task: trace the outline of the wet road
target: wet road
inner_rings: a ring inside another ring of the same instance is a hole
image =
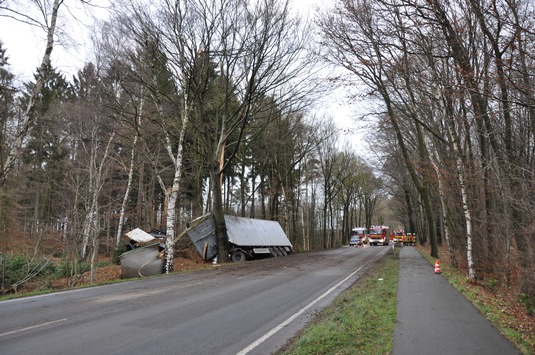
[[[388,251],[389,247],[343,248],[220,266],[213,269],[161,277],[0,302],[0,354],[144,354],[148,353],[171,354],[265,354],[275,351],[310,321],[319,310],[327,305],[341,292],[373,266],[374,262]]]

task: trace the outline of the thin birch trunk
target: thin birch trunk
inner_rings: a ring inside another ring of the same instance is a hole
[[[90,284],[93,285],[94,283],[95,271],[94,273],[95,266],[94,266],[97,259],[98,251],[98,237],[97,233],[98,219],[99,218],[95,217],[93,232],[93,238],[92,253],[90,265]]]
[[[305,223],[305,215],[306,211],[304,210],[309,209],[304,207],[302,209],[301,207],[300,217],[301,215],[301,220],[302,238],[302,242],[303,250],[305,251],[309,250],[307,248],[307,239]],[[309,193],[305,192],[305,196]],[[306,200],[306,196],[305,197],[305,202]]]
[[[96,142],[95,144],[96,136],[96,130],[93,130],[91,138],[90,156],[89,167],[89,173],[88,194],[87,199],[85,203],[85,209],[86,213],[83,224],[82,233],[83,238],[81,252],[81,259],[85,259],[87,252],[89,241],[90,236],[91,220],[94,210],[94,204],[95,202],[93,198],[95,193],[94,189],[96,174],[94,170],[96,167]]]
[[[189,119],[190,110],[188,102],[188,96],[187,92],[184,92],[184,98],[182,120],[182,126],[180,130],[177,150],[175,158],[172,149],[171,141],[168,134],[166,134],[166,146],[171,159],[174,163],[175,168],[173,182],[170,190],[168,194],[168,200],[166,220],[166,234],[165,249],[166,253],[165,262],[165,273],[169,273],[173,271],[174,249],[175,236],[174,229],[176,221],[176,206],[180,190],[181,176],[182,171],[183,149],[184,139]]]
[[[471,211],[468,202],[468,197],[461,154],[458,140],[451,127],[448,124],[448,128],[450,135],[453,139],[453,147],[456,159],[456,166],[457,174],[460,186],[460,190],[462,199],[462,206],[466,225],[467,257],[469,276],[470,280],[476,280],[476,273],[473,255],[472,238],[472,220]]]
[[[135,134],[132,147],[130,163],[127,185],[125,193],[123,199],[121,207],[116,238],[116,247],[120,246],[119,245],[122,234],[123,223],[124,225],[126,207],[128,200],[132,184],[135,160],[135,152],[137,144],[139,137],[139,129],[138,129],[141,125],[141,119],[143,108],[144,99],[142,98],[137,118]],[[142,94],[143,96],[143,89]]]
[[[180,192],[180,188],[182,173],[183,147],[185,134],[188,126],[190,113],[189,96],[187,90],[184,90],[184,94],[182,106],[182,121],[176,153],[173,150],[173,144],[166,123],[162,119],[162,124],[165,143],[165,148],[171,161],[173,162],[174,170],[173,182],[170,188],[167,188],[160,174],[157,172],[157,178],[160,186],[165,195],[165,201],[164,212],[166,220],[165,258],[164,267],[165,274],[173,271],[174,265],[174,253],[175,233],[174,229],[176,221],[176,210],[178,198]],[[165,117],[163,108],[159,103],[159,97],[155,96],[154,101],[157,105],[161,118]],[[187,80],[183,77],[183,87],[187,89]],[[154,171],[158,171],[153,163]]]
[[[435,154],[429,138],[428,136],[424,136],[426,147],[428,151],[431,164],[434,170],[437,177],[438,186],[439,194],[440,207],[442,215],[444,221],[443,228],[449,255],[453,266],[457,265],[454,251],[451,243],[450,236],[450,230],[447,223],[448,219],[448,214],[446,205],[445,200],[445,192],[443,178],[438,166],[438,160]]]
[[[116,133],[112,133],[109,139],[100,163],[97,169],[96,157],[97,151],[97,143],[93,144],[91,155],[90,171],[89,196],[90,202],[89,207],[89,211],[86,215],[83,228],[84,234],[81,256],[83,260],[87,254],[87,248],[89,243],[89,239],[92,234],[93,238],[98,238],[98,226],[97,224],[98,220],[97,216],[98,212],[98,198],[103,184],[102,180],[103,168],[109,155],[110,148]],[[94,132],[93,137],[95,138],[97,132]],[[91,268],[93,268],[93,264],[91,264]]]
[[[289,224],[290,218],[290,213],[288,207],[288,201],[287,197],[286,190],[283,184],[281,184],[281,187],[283,199],[283,211],[282,215],[284,216],[285,222],[285,232],[287,236],[290,236],[290,222]],[[280,179],[282,179],[280,172],[278,172],[279,178]]]
[[[90,281],[91,285],[94,283],[94,272],[95,264],[98,254],[99,215],[98,214],[99,209],[98,200],[103,183],[102,175],[103,177],[103,167],[105,166],[107,158],[109,157],[110,148],[115,136],[115,133],[112,133],[107,144],[105,151],[100,164],[96,178],[93,198],[93,211],[91,220],[92,224],[91,233],[92,231],[93,245],[92,244],[93,250],[90,266],[90,275],[91,275]]]

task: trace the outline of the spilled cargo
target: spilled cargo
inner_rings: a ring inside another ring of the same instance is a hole
[[[145,277],[158,275],[163,273],[164,246],[162,242],[157,242],[157,238],[164,238],[164,236],[151,234],[145,232],[137,228],[125,234],[131,239],[127,245],[127,251],[120,256],[121,271],[123,279],[130,278]],[[147,243],[148,241],[150,244],[139,246],[138,243]]]

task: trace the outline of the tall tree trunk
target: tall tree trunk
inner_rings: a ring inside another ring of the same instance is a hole
[[[305,175],[305,206],[301,210],[301,219],[302,235],[303,251],[309,251],[309,245],[310,239],[307,226],[309,221],[310,207],[311,209],[309,198],[309,180]]]
[[[416,233],[416,225],[414,213],[414,209],[410,191],[407,184],[405,182],[403,185],[403,189],[405,201],[407,207],[408,229],[407,233],[408,232],[412,233]],[[405,180],[405,176],[403,179]]]
[[[436,222],[434,210],[433,205],[431,199],[431,195],[428,178],[423,178],[421,184],[422,191],[423,195],[425,210],[426,215],[428,224],[430,240],[431,252],[431,256],[439,259],[438,238],[436,228]],[[426,152],[423,133],[421,128],[419,124],[415,122],[416,132],[417,132],[418,148],[420,159],[423,163],[428,157],[430,153]]]
[[[452,139],[452,145],[456,161],[456,170],[459,183],[462,202],[462,207],[464,215],[466,227],[466,236],[467,248],[466,253],[468,265],[469,277],[470,280],[476,280],[476,272],[473,253],[472,228],[472,215],[469,203],[468,202],[468,196],[464,171],[464,166],[462,158],[458,135],[455,133],[455,129],[450,119],[447,128],[450,136]]]
[[[126,207],[128,202],[133,179],[135,163],[136,154],[135,153],[139,136],[139,129],[138,129],[141,125],[141,118],[143,110],[143,99],[142,99],[139,110],[138,115],[136,122],[135,132],[136,132],[133,140],[129,167],[127,184],[120,211],[118,226],[116,238],[116,247],[119,246],[122,234],[123,224],[124,224]]]
[[[431,164],[435,172],[437,178],[440,204],[440,209],[442,214],[442,218],[444,222],[443,226],[444,234],[446,241],[449,255],[452,265],[456,266],[457,264],[451,240],[450,234],[450,230],[447,222],[449,217],[448,216],[448,212],[445,200],[446,196],[446,193],[442,174],[439,168],[439,164],[438,159],[433,152],[433,147],[432,147],[428,137],[426,137],[426,144]]]
[[[38,76],[36,82],[28,99],[28,103],[25,112],[24,118],[21,124],[19,125],[14,137],[13,144],[8,152],[3,165],[1,166],[0,177],[0,187],[2,187],[5,182],[6,177],[12,168],[21,148],[25,138],[35,117],[34,116],[35,106],[46,80],[47,67],[49,67],[51,54],[54,46],[54,37],[59,9],[63,2],[63,0],[55,0],[52,7],[50,21],[47,30],[47,40],[45,50],[38,72]]]
[[[89,189],[87,211],[84,221],[83,230],[83,242],[81,256],[82,260],[86,257],[88,245],[90,240],[92,241],[92,245],[96,245],[97,251],[98,253],[98,234],[99,230],[98,226],[99,200],[101,190],[104,183],[103,174],[104,168],[107,164],[107,160],[109,157],[112,143],[115,137],[115,133],[111,134],[108,141],[100,162],[97,162],[98,144],[96,136],[97,128],[95,128],[92,141],[89,173],[90,175]],[[91,258],[91,268],[95,267]]]
[[[179,195],[182,173],[183,145],[186,130],[188,121],[189,109],[188,111],[186,106],[184,110],[184,115],[182,119],[182,126],[180,130],[179,139],[177,150],[176,157],[173,156],[174,160],[174,176],[172,185],[168,194],[168,199],[166,221],[165,259],[165,273],[169,273],[173,271],[174,267],[174,253],[175,233],[175,229],[177,210],[177,203]],[[168,149],[171,149],[170,143],[168,140]]]
[[[383,95],[387,108],[387,112],[394,131],[406,166],[412,179],[412,180],[418,191],[423,203],[424,211],[428,224],[428,229],[430,234],[431,256],[438,259],[439,257],[438,246],[436,238],[436,233],[434,213],[429,193],[426,187],[422,185],[416,173],[414,165],[412,160],[408,153],[398,121],[391,104],[389,94],[383,91]]]
[[[213,198],[214,204],[213,213],[218,252],[218,262],[225,263],[229,261],[229,245],[224,214],[222,190],[222,177],[223,179],[222,170],[224,161],[225,141],[219,140],[218,149],[216,153],[218,157],[218,159],[212,161],[210,171],[210,175],[212,183]]]

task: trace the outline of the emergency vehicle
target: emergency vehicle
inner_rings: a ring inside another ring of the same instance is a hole
[[[395,243],[405,243],[407,239],[404,230],[394,230],[393,236],[392,237],[392,241]]]
[[[372,245],[387,245],[389,244],[390,234],[390,228],[387,226],[373,226],[369,229],[368,240],[369,244]]]

